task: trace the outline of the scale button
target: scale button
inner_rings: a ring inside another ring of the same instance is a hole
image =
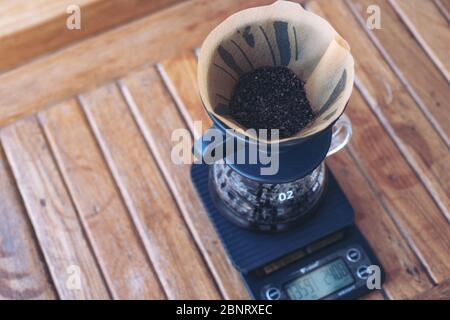
[[[367,279],[369,275],[368,267],[364,265],[360,266],[357,270],[357,276],[361,279]]]
[[[267,289],[265,294],[267,299],[270,300],[279,300],[281,297],[281,293],[279,289],[272,287]]]
[[[347,250],[347,256],[346,254],[347,260],[349,260],[351,262],[356,262],[360,260],[361,256],[361,254],[359,250],[355,248],[354,248]]]

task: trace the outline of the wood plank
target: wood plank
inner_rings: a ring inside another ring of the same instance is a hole
[[[185,121],[192,133],[195,139],[199,139],[203,132],[200,132],[193,127],[194,121],[201,121],[204,131],[212,125],[212,122],[204,108],[198,93],[199,91],[197,83],[197,59],[193,53],[183,53],[175,58],[165,60],[157,67],[174,100],[178,106],[181,113]]]
[[[439,71],[418,44],[398,17],[393,9],[386,0],[363,0],[359,1],[347,0],[346,2],[359,20],[361,27],[357,29],[359,31],[364,30],[371,38],[373,42],[381,52],[391,67],[405,84],[408,90],[432,123],[439,131],[448,145],[450,144],[449,140],[450,130],[450,115],[447,111],[448,102],[450,98],[450,91],[448,85],[448,81]],[[382,29],[370,31],[366,27],[366,8],[370,5],[378,5],[382,13]],[[374,52],[372,44],[369,49]],[[354,48],[355,42],[350,42]],[[370,76],[373,78],[377,71]],[[350,31],[351,27],[346,29]]]
[[[69,190],[103,272],[110,291],[114,299],[164,299],[165,295],[154,272],[149,259],[107,166],[86,121],[79,105],[75,100],[70,100],[47,110],[40,115],[43,128]]]
[[[450,1],[448,0],[433,0],[434,3],[438,8],[442,14],[446,19],[449,24],[450,22]]]
[[[35,118],[29,118],[1,130],[1,139],[19,189],[32,223],[59,296],[63,299],[106,299],[110,297],[88,242],[85,237],[75,209],[54,162],[44,136]],[[79,276],[81,286],[77,289],[77,274]]]
[[[382,293],[378,290],[374,291],[373,291],[359,299],[360,300],[385,300],[385,299]]]
[[[11,172],[0,144],[0,256],[0,300],[7,299],[55,299],[56,295],[50,278],[46,269],[45,263],[33,233],[32,227],[28,219],[26,211],[22,203]]]
[[[175,164],[172,160],[171,151],[174,145],[172,135],[175,130],[184,130],[189,136],[190,134],[173,101],[156,70],[151,66],[140,71],[130,74],[120,82],[120,87],[140,128],[143,133],[174,196],[183,215],[213,274],[224,297],[228,299],[248,299],[249,297],[239,274],[229,261],[214,229],[196,193],[190,177],[190,164]]]
[[[221,297],[212,278],[194,242],[170,192],[142,136],[137,127],[131,114],[116,85],[111,84],[85,94],[80,97],[88,119],[112,172],[149,254],[152,262],[168,297],[172,299],[215,299]]]
[[[259,4],[272,2],[268,0],[240,0],[218,1],[193,0],[185,2],[92,38],[86,40],[62,50],[49,55],[6,73],[0,76],[0,126],[1,126],[38,111],[47,105],[51,105],[65,98],[90,89],[123,76],[131,70],[144,65],[158,62],[165,58],[174,57],[180,52],[191,49],[198,46],[213,27],[229,15],[239,10]]]
[[[422,184],[398,151],[394,144],[365,103],[359,91],[354,91],[351,100],[351,107],[347,111],[355,128],[351,144],[354,156],[376,191],[390,215],[407,241],[427,270],[433,281],[438,283],[450,276],[450,226]]]
[[[435,287],[415,297],[414,300],[450,300],[450,279],[447,279],[446,281]]]
[[[17,66],[37,57],[104,31],[128,21],[156,11],[181,1],[181,0],[71,0],[42,0],[38,1],[20,0],[0,2],[0,11],[6,13],[1,15],[0,24],[0,73]],[[81,29],[69,30],[65,24],[70,15],[66,11],[72,4],[80,7],[81,19]]]
[[[450,29],[447,21],[444,16],[440,13],[438,8],[434,5],[432,1],[414,0],[389,0],[391,5],[413,35],[416,40],[448,81],[450,78]]]
[[[370,41],[351,13],[348,7],[341,1],[333,2],[332,6],[327,5],[328,1],[316,1],[309,6],[316,12],[322,11],[325,16],[352,46],[352,53],[356,60],[356,85],[364,94],[372,109],[403,155],[425,185],[445,216],[450,222],[450,154],[447,146],[424,116],[401,82],[387,65],[382,57]]]
[[[386,272],[386,281],[383,288],[387,296],[391,299],[402,299],[411,298],[433,286],[421,263],[413,253],[384,206],[360,170],[357,163],[346,148],[326,161],[351,203],[355,211],[356,223],[371,245],[378,257]],[[355,108],[360,107],[354,101],[361,98],[356,96],[350,103],[349,108]]]

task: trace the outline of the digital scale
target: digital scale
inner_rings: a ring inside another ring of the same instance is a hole
[[[367,285],[367,280],[371,274],[368,268],[372,265],[378,266],[380,271],[380,282],[384,282],[384,273],[380,263],[367,242],[354,223],[353,209],[329,170],[327,190],[314,214],[301,224],[287,231],[276,233],[257,232],[238,227],[227,219],[219,212],[209,191],[208,182],[209,166],[205,164],[194,164],[191,170],[191,177],[198,193],[231,261],[241,274],[246,286],[254,299],[279,300],[356,299],[371,291]]]

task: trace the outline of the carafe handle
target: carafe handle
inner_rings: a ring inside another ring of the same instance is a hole
[[[332,131],[332,139],[329,151],[328,150],[327,157],[328,157],[341,150],[349,141],[352,135],[352,124],[350,118],[346,114],[342,114],[342,115],[337,121],[334,125]]]

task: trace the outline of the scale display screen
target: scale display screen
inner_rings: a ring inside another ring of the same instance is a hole
[[[285,286],[285,289],[290,299],[297,300],[317,300],[325,297],[353,283],[354,279],[352,275],[342,259],[337,259],[323,266],[318,268],[311,272],[296,279]]]

